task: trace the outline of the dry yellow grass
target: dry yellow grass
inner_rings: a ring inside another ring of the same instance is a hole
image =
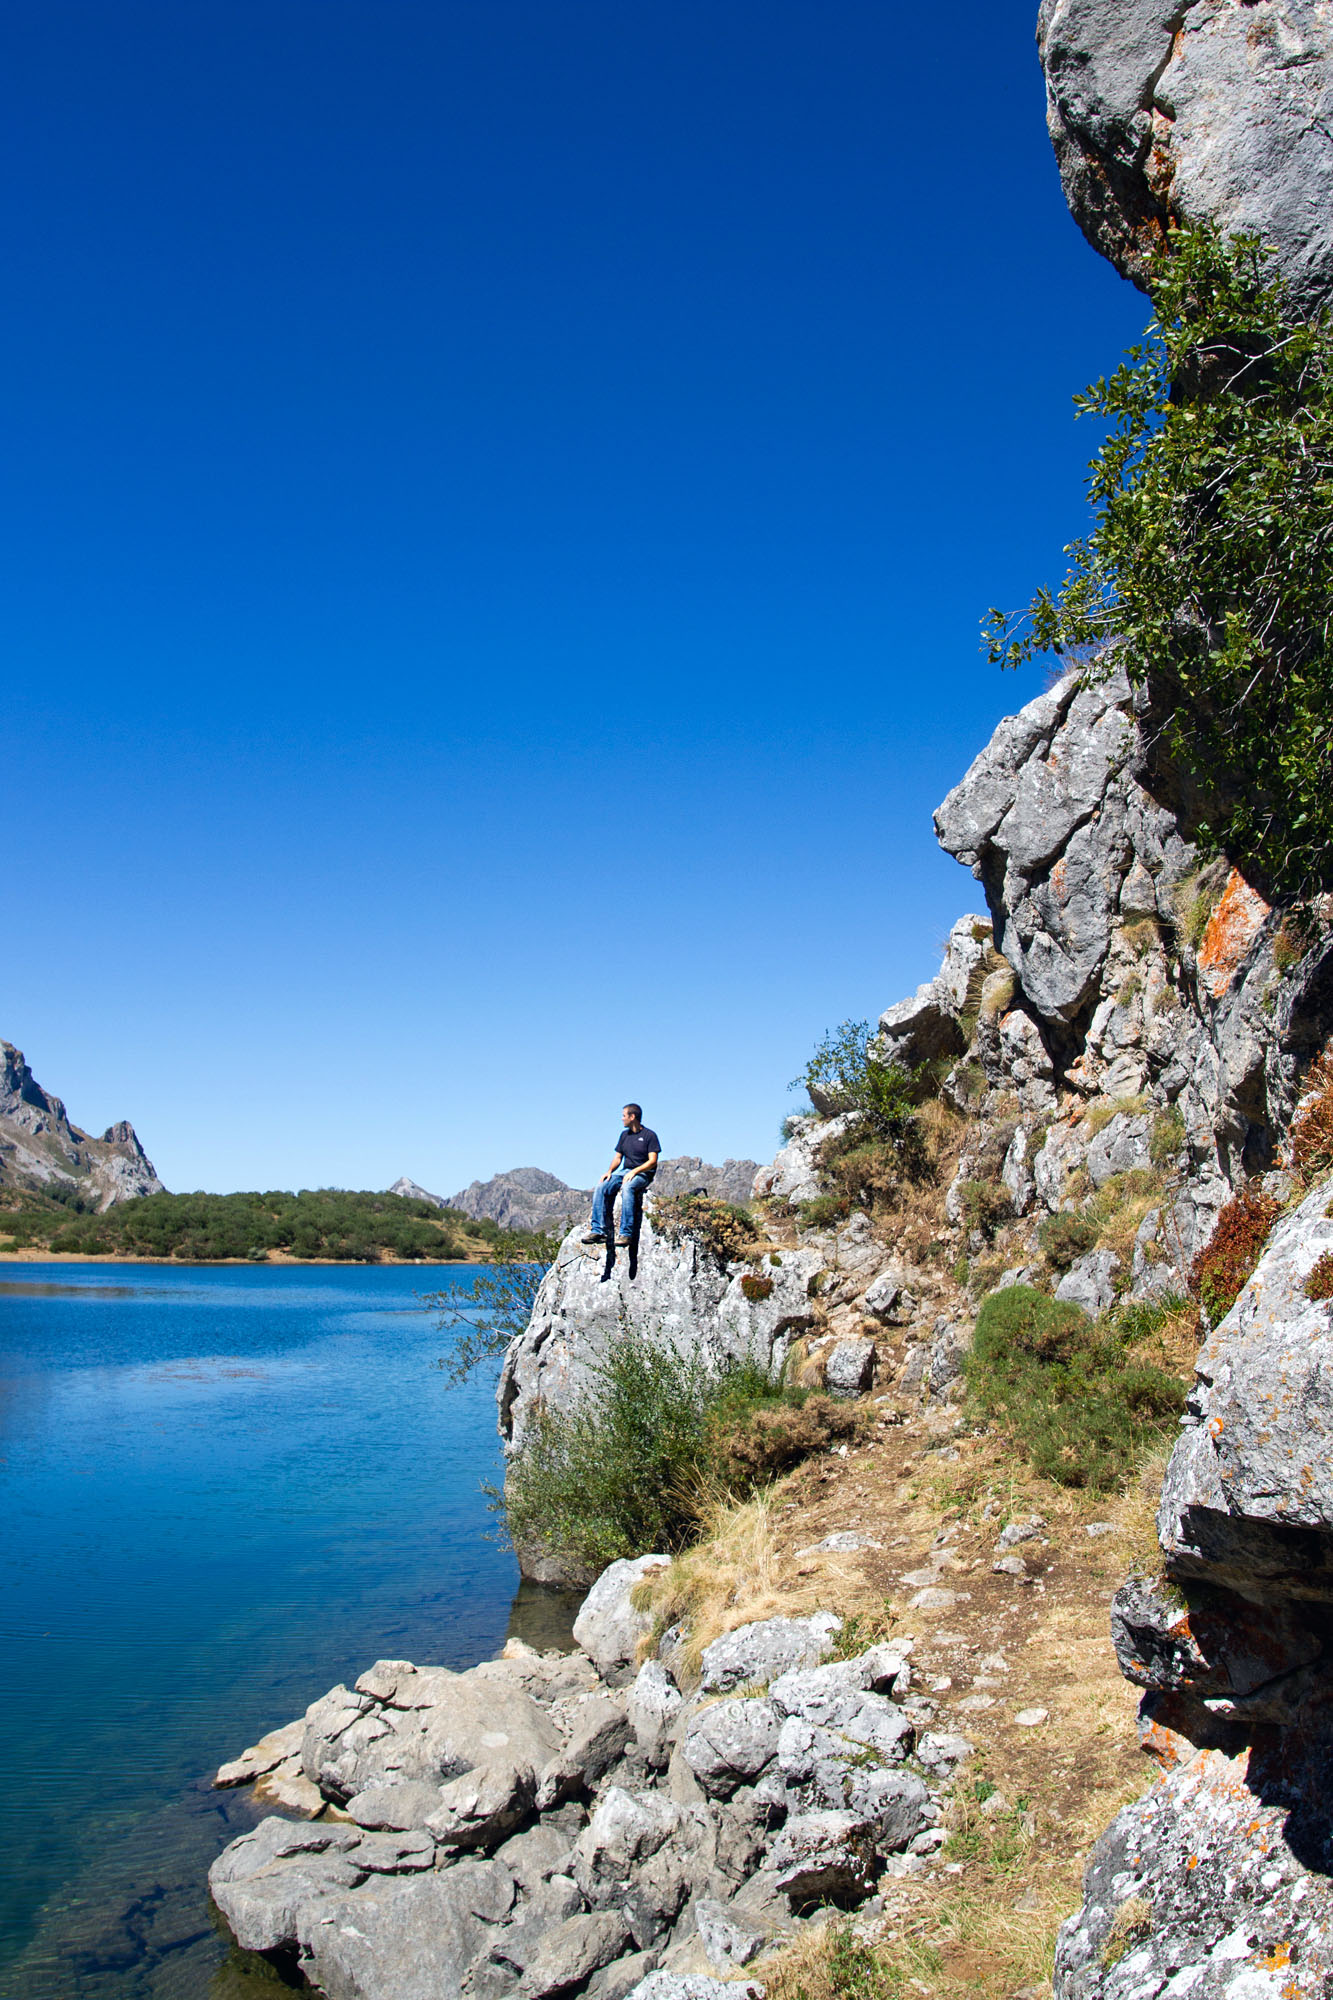
[[[664,1630],[677,1623],[689,1628],[679,1667],[689,1681],[697,1683],[702,1652],[716,1637],[745,1624],[777,1615],[802,1616],[821,1608],[858,1621],[858,1635],[866,1645],[889,1628],[883,1600],[866,1582],[858,1556],[825,1551],[803,1557],[779,1551],[780,1537],[790,1536],[790,1524],[779,1521],[779,1487],[763,1491],[743,1503],[721,1498],[705,1508],[702,1539],[637,1585],[632,1598],[638,1608],[651,1612],[652,1625],[640,1648],[641,1656],[651,1653]]]

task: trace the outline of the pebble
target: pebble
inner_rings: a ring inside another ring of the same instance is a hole
[[[1025,1727],[1034,1727],[1042,1725],[1049,1719],[1048,1710],[1042,1707],[1034,1707],[1018,1711],[1014,1718],[1015,1724]]]
[[[1099,1521],[1085,1525],[1085,1532],[1089,1537],[1096,1538],[1116,1531],[1116,1524],[1105,1521]]]

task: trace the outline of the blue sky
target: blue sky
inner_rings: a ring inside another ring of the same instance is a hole
[[[981,890],[934,846],[929,814],[1003,715],[1038,690],[979,657],[978,617],[1058,575],[1095,438],[1069,400],[1145,323],[1146,303],[1088,248],[1065,210],[1046,136],[1030,6],[963,3],[948,20],[870,0],[673,0],[672,6],[575,0],[246,0],[200,9],[162,0],[19,0],[5,32],[3,263],[5,717],[12,798],[4,871],[9,949],[0,1027],[87,1127],[130,1116],[169,1187],[383,1186],[403,1171],[441,1192],[518,1163],[592,1179],[628,1096],[640,1097],[670,1152],[771,1156],[790,1080],[826,1025],[877,1012],[934,971],[941,937]]]

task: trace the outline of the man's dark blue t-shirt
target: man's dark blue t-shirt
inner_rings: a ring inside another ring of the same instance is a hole
[[[657,1135],[649,1128],[641,1126],[636,1133],[624,1128],[617,1138],[614,1150],[619,1154],[623,1164],[630,1169],[641,1167],[650,1153],[660,1153],[660,1143]]]

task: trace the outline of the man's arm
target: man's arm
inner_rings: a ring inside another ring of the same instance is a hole
[[[632,1169],[631,1176],[646,1173],[655,1168],[658,1162],[659,1154],[655,1151],[647,1155],[644,1161]]]
[[[611,1165],[601,1177],[601,1181],[605,1182],[618,1170],[623,1163],[621,1154],[618,1152],[613,1155]]]

